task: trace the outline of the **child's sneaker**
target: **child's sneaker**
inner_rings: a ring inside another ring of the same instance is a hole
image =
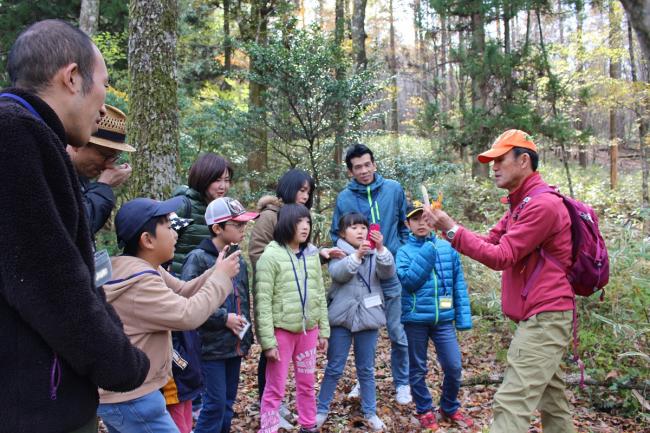
[[[376,414],[369,417],[366,417],[366,420],[369,425],[373,431],[382,431],[386,427],[382,420],[381,420]]]
[[[360,385],[358,381],[357,381],[351,391],[347,394],[347,398],[349,399],[358,398],[360,397]]]
[[[326,421],[328,417],[328,414],[326,413],[317,413],[316,420],[316,426],[317,428],[321,428]]]
[[[406,405],[412,402],[411,390],[409,385],[401,385],[397,387],[396,392],[396,400],[398,404],[402,405]]]
[[[319,432],[319,428],[315,426],[310,428],[306,427],[301,427],[299,433],[317,433]]]
[[[279,428],[289,431],[293,430],[295,428],[293,424],[291,424],[288,420],[281,416],[279,416]]]
[[[442,409],[439,410],[440,415],[443,420],[448,420],[456,424],[459,424],[468,427],[472,427],[474,423],[473,419],[463,413],[460,409],[456,411],[453,415],[449,415],[445,413]]]
[[[416,418],[417,418],[422,428],[431,430],[436,431],[439,427],[437,423],[437,419],[433,411],[428,411],[422,414],[416,414]]]

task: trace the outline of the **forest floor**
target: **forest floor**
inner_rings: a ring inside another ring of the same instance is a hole
[[[507,349],[510,338],[509,332],[486,332],[485,328],[459,334],[464,368],[464,381],[480,376],[502,373],[504,364],[498,360]],[[376,359],[377,398],[378,414],[387,426],[386,432],[397,432],[404,433],[421,431],[414,415],[414,403],[402,407],[395,402],[390,370],[390,343],[384,331],[379,341]],[[650,433],[650,426],[647,422],[621,417],[598,411],[592,406],[590,399],[581,392],[577,386],[571,386],[566,391],[574,411],[574,425],[578,433]],[[364,425],[358,399],[347,399],[346,395],[352,388],[355,378],[351,352],[346,370],[339,384],[337,393],[332,403],[329,417],[321,432],[358,432],[371,431]],[[236,417],[233,421],[232,432],[256,432],[259,425],[259,407],[257,401],[257,363],[259,346],[255,346],[251,354],[243,363],[238,397],[235,407]],[[459,397],[464,411],[474,419],[476,425],[471,429],[458,427],[442,422],[440,432],[479,432],[488,431],[492,415],[491,404],[497,385],[474,385],[461,387]],[[439,399],[441,374],[438,364],[434,363],[435,351],[430,343],[429,350],[429,363],[431,367],[427,380],[435,402]],[[287,391],[289,408],[295,413],[295,403],[291,376]],[[529,432],[542,432],[539,416],[534,416]],[[323,375],[325,359],[320,353],[317,373],[319,382]],[[577,373],[577,367],[569,363],[567,373]]]

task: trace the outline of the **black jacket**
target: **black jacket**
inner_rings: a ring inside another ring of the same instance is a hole
[[[90,225],[90,229],[93,237],[105,224],[111,214],[112,210],[115,205],[115,196],[111,187],[105,183],[97,182],[91,182],[86,178],[81,176],[79,177],[81,188],[82,198],[85,209],[86,215]]]
[[[233,280],[234,291],[228,297],[222,306],[214,312],[198,330],[201,337],[202,351],[201,355],[203,360],[213,360],[224,359],[246,355],[252,343],[252,325],[241,341],[230,329],[226,327],[227,315],[233,313],[245,316],[248,322],[252,324],[250,314],[250,300],[247,264],[240,255],[240,272]],[[188,255],[182,269],[181,278],[186,281],[199,276],[214,265],[219,253],[211,239],[204,239],[197,248],[191,251]]]
[[[2,206],[0,217],[0,381],[1,433],[66,432],[80,428],[95,415],[98,402],[97,386],[116,391],[125,391],[138,387],[145,379],[149,366],[146,355],[131,345],[113,308],[107,304],[102,290],[95,290],[93,282],[93,257],[88,225],[81,198],[78,179],[65,149],[66,137],[64,128],[56,114],[41,98],[17,89],[6,89],[28,101],[40,115],[42,122],[19,103],[0,98],[0,202]]]

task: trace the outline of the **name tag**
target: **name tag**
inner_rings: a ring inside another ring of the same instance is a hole
[[[453,305],[453,301],[452,297],[444,296],[439,298],[439,308],[442,309],[451,309]]]
[[[112,275],[112,268],[110,258],[108,254],[107,250],[101,250],[94,253],[95,275],[95,287],[98,288],[102,286],[111,279]]]
[[[371,308],[382,305],[382,300],[380,295],[379,294],[375,294],[373,295],[369,295],[365,297],[364,298],[364,306],[367,308]]]

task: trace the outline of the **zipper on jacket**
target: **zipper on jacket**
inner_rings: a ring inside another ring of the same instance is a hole
[[[438,282],[437,275],[435,271],[435,264],[434,266],[433,272],[434,284],[434,292],[435,312],[435,320],[434,324],[435,326],[438,322],[439,317],[438,300]]]

